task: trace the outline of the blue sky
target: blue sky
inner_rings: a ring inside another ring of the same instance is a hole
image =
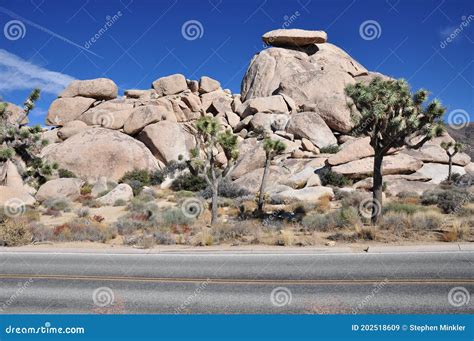
[[[245,1],[223,0],[165,0],[161,1],[141,0],[70,0],[66,1],[38,0],[0,0],[0,96],[5,100],[20,104],[33,86],[43,87],[43,95],[31,117],[33,123],[43,123],[46,111],[60,89],[72,79],[111,78],[118,84],[121,93],[128,88],[149,88],[152,81],[162,76],[181,72],[188,78],[197,79],[204,74],[218,79],[224,87],[239,93],[241,79],[253,55],[264,48],[260,36],[267,31],[282,27],[325,30],[328,34],[328,41],[344,49],[368,69],[396,77],[407,78],[414,88],[424,87],[431,91],[433,97],[439,97],[448,108],[448,112],[459,109],[464,110],[474,121],[474,0],[383,0],[375,1],[353,0],[305,0],[289,1],[263,0]],[[192,31],[183,34],[183,25],[189,21],[197,27],[197,36]],[[375,31],[361,32],[361,28],[371,24]],[[106,32],[99,31],[107,22],[111,23]],[[95,35],[100,37],[94,42],[90,41]],[[444,40],[451,35],[451,42]]]

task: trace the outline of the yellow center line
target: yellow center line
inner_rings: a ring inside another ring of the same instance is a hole
[[[355,285],[374,284],[382,282],[387,282],[387,284],[474,284],[474,279],[462,279],[458,278],[448,279],[389,279],[385,278],[377,279],[299,279],[292,280],[276,279],[244,279],[222,278],[178,278],[156,277],[148,277],[132,276],[128,277],[122,276],[96,276],[92,275],[88,276],[82,275],[40,275],[18,274],[0,274],[0,279],[30,279],[65,280],[98,281],[113,281],[136,282],[152,282],[175,283],[198,283],[207,282],[217,284],[277,284],[300,285],[323,285],[328,284],[351,285]]]

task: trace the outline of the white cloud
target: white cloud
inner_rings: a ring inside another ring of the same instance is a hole
[[[31,62],[25,60],[20,57],[0,48],[0,91],[25,90],[25,89],[30,90],[35,87],[40,88],[42,92],[44,92],[56,95],[64,89],[74,78],[66,74],[52,71],[36,65]]]

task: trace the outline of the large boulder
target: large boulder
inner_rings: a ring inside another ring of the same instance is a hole
[[[272,96],[255,98],[254,98],[244,102],[238,109],[238,114],[243,118],[255,114],[259,112],[266,113],[285,113],[290,112],[286,103],[283,97],[279,95]]]
[[[56,126],[62,126],[66,123],[77,119],[87,110],[90,108],[95,101],[95,99],[91,98],[82,97],[78,97],[68,98],[59,98],[53,101],[49,108],[46,119],[46,124]]]
[[[320,148],[338,144],[337,140],[328,126],[322,118],[317,114],[313,112],[302,112],[291,115],[286,131],[292,134],[296,137],[305,138],[312,142],[316,147]]]
[[[335,154],[329,157],[327,161],[329,165],[334,166],[374,155],[374,151],[370,143],[370,137],[361,138],[350,140],[345,143],[341,146],[341,150]]]
[[[384,175],[395,174],[409,174],[415,172],[423,166],[423,162],[405,154],[398,154],[396,155],[389,155],[384,157],[382,165],[382,172]],[[359,179],[364,178],[373,174],[374,157],[368,157],[358,160],[352,161],[347,163],[332,167],[332,171],[354,179]]]
[[[155,157],[166,164],[170,161],[174,160],[177,161],[180,155],[185,159],[189,159],[189,150],[195,147],[195,141],[193,135],[186,130],[184,125],[168,121],[163,121],[149,125],[136,137],[145,144],[151,151]]]
[[[42,152],[44,159],[51,162],[57,162],[61,168],[68,169],[81,178],[94,182],[98,179],[103,176],[115,181],[121,178],[125,172],[140,169],[154,170],[158,169],[157,161],[143,143],[125,134],[112,130],[101,128],[87,130],[73,136],[63,142],[45,147]]]
[[[8,123],[13,124],[19,124],[24,125],[28,123],[28,117],[24,114],[24,110],[20,107],[12,103],[6,102],[6,107],[4,113],[5,116],[6,114],[6,119]]]
[[[259,168],[242,175],[241,177],[234,181],[235,184],[253,194],[257,193],[260,188],[264,170],[264,168]],[[268,192],[270,188],[276,185],[283,179],[288,176],[289,172],[281,167],[277,166],[270,166],[270,168],[266,182],[266,192]]]
[[[350,131],[354,125],[352,116],[357,115],[357,111],[352,112],[349,106],[352,102],[350,98],[345,94],[345,90],[346,86],[355,83],[354,78],[344,71],[323,69],[314,71],[295,74],[290,78],[284,79],[281,83],[277,93],[285,94],[293,99],[297,105],[305,110],[317,112],[320,115],[331,129],[344,133]]]
[[[327,42],[327,33],[323,31],[316,31],[297,29],[278,29],[267,32],[262,36],[262,40],[268,45],[285,47],[286,46],[300,47],[312,44],[319,44]]]
[[[316,71],[321,70],[340,71],[346,73],[350,76],[364,75],[368,73],[366,69],[341,49],[329,43],[312,45],[307,49],[289,49],[274,47],[263,50],[254,56],[242,81],[241,92],[243,101],[257,97],[264,97],[273,95],[283,81],[290,81],[296,74]],[[344,89],[338,89],[339,93]],[[314,89],[315,92],[320,89]]]
[[[431,178],[430,183],[434,184],[438,184],[447,179],[448,173],[449,165],[436,163],[426,163],[419,169],[418,169],[415,175],[427,177]],[[463,176],[466,172],[464,168],[460,166],[452,166],[452,173],[457,173]]]
[[[235,179],[239,178],[245,174],[249,173],[254,170],[263,167],[265,162],[265,152],[262,146],[262,142],[257,140],[256,138],[248,138],[243,141],[239,146],[239,157],[236,162],[236,166],[233,170],[231,174],[231,178]]]
[[[332,188],[328,187],[320,186],[315,187],[307,187],[300,189],[289,189],[278,193],[272,196],[276,199],[282,200],[286,202],[302,201],[307,202],[315,203],[323,196],[329,196],[333,199],[334,195]]]
[[[77,120],[73,120],[75,121],[70,121],[64,124],[64,126],[59,129],[58,128],[57,135],[61,140],[65,140],[74,135],[91,128],[85,122]]]
[[[185,77],[181,74],[175,74],[169,76],[163,77],[158,79],[153,82],[152,86],[156,91],[159,96],[163,96],[176,94],[188,89],[188,86]]]
[[[30,194],[23,188],[10,187],[6,186],[0,186],[0,207],[4,207],[5,212],[12,215],[16,216],[21,214],[25,210],[25,206],[33,206],[36,201],[34,197]]]
[[[125,122],[134,110],[134,104],[127,100],[116,99],[114,100],[104,102],[88,110],[79,117],[79,119],[89,125],[97,125],[111,129],[121,129],[124,125]]]
[[[116,98],[118,94],[118,88],[116,84],[111,80],[106,78],[96,78],[98,79],[84,80],[76,80],[70,83],[66,88],[59,96],[63,98],[80,96],[92,98],[102,100],[107,100]]]
[[[197,90],[201,93],[207,93],[220,89],[220,82],[216,80],[206,76],[202,76],[200,79],[199,84],[199,90]]]
[[[77,199],[80,195],[80,189],[84,182],[83,180],[74,178],[60,178],[58,179],[50,180],[41,186],[36,194],[36,199],[40,202],[50,199],[68,199],[73,201]]]
[[[133,197],[133,189],[127,184],[120,184],[117,186],[108,193],[105,195],[96,199],[101,205],[112,206],[114,205],[117,200],[122,200],[126,202],[130,201]]]
[[[128,118],[124,124],[124,132],[130,135],[133,135],[139,132],[148,125],[164,120],[173,115],[172,113],[168,112],[165,108],[161,106],[151,105],[141,106],[136,109],[130,114]]]

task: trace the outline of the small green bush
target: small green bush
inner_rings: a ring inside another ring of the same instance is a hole
[[[322,186],[327,186],[329,185],[337,187],[342,187],[350,185],[351,183],[348,178],[341,174],[332,171],[328,169],[323,169],[325,170],[322,170],[318,173],[321,181]]]
[[[251,234],[251,231],[248,225],[238,222],[240,223],[228,224],[223,224],[213,228],[211,232],[212,236],[215,241],[224,242],[228,241],[232,242],[243,237]]]
[[[134,233],[139,230],[145,229],[148,225],[147,221],[143,220],[132,219],[131,217],[120,217],[113,225],[119,235],[129,235]]]
[[[43,201],[42,205],[46,208],[50,210],[62,212],[69,212],[71,209],[71,204],[69,200],[62,198],[52,198],[44,201]]]
[[[127,202],[123,199],[119,199],[115,201],[114,204],[115,207],[122,206],[126,206]]]
[[[153,236],[156,243],[162,245],[172,245],[176,244],[176,242],[174,236],[167,232],[157,231],[153,233]]]
[[[161,219],[165,226],[187,225],[192,225],[194,221],[195,220],[191,218],[184,215],[183,211],[179,208],[172,208],[165,211],[161,213]]]
[[[423,206],[406,203],[394,202],[390,202],[383,207],[383,212],[389,212],[404,213],[410,215],[414,214],[414,213],[419,211],[423,211],[424,210]]]
[[[80,194],[85,196],[90,195],[92,191],[93,185],[86,182],[81,188],[80,193]]]
[[[334,224],[337,228],[353,227],[361,225],[361,219],[357,208],[351,207],[343,207],[336,211],[329,213],[333,218]]]
[[[447,190],[438,195],[438,201],[437,205],[443,212],[447,214],[456,212],[462,209],[463,205],[469,202],[470,195],[466,192],[459,190],[451,189],[453,190]]]
[[[204,178],[200,176],[195,176],[190,173],[186,173],[178,176],[172,183],[170,188],[175,191],[179,191],[184,190],[189,191],[196,192],[204,190],[208,186]]]
[[[76,212],[77,216],[80,218],[85,218],[90,216],[90,212],[89,208],[85,207],[80,207]]]
[[[324,154],[326,153],[330,154],[334,154],[340,151],[340,147],[337,145],[331,145],[329,146],[328,146],[320,148],[320,153]]]
[[[150,185],[150,175],[148,171],[144,169],[140,170],[136,169],[132,171],[130,171],[125,173],[119,181],[119,183],[125,183],[131,186],[133,190],[133,192],[135,196],[139,194],[145,185],[146,186]]]
[[[421,204],[424,205],[436,205],[438,202],[438,196],[445,191],[441,190],[442,189],[433,189],[431,190],[427,190],[422,193],[422,195],[420,199]]]
[[[378,226],[382,229],[392,231],[395,235],[401,236],[407,233],[407,231],[410,231],[412,227],[412,223],[410,217],[406,213],[400,212],[389,212],[383,216]]]
[[[441,228],[443,224],[444,220],[442,216],[438,213],[432,212],[417,212],[411,216],[411,224],[414,229],[425,230],[437,230]]]
[[[77,176],[72,172],[66,169],[61,168],[59,169],[58,170],[58,174],[59,178],[77,178]]]
[[[77,218],[66,223],[55,227],[53,230],[53,238],[59,241],[81,241],[104,242],[114,237],[115,233],[114,229],[103,226],[87,218]]]
[[[333,228],[335,225],[333,217],[325,214],[317,214],[313,213],[308,215],[303,218],[302,223],[303,228],[307,231],[315,231],[326,232]]]
[[[228,198],[232,198],[232,199],[248,195],[251,193],[243,188],[242,188],[233,182],[229,180],[223,180],[219,186],[218,193],[220,197]],[[212,190],[208,185],[205,190],[201,191],[200,194],[203,198],[208,199],[212,197]]]

